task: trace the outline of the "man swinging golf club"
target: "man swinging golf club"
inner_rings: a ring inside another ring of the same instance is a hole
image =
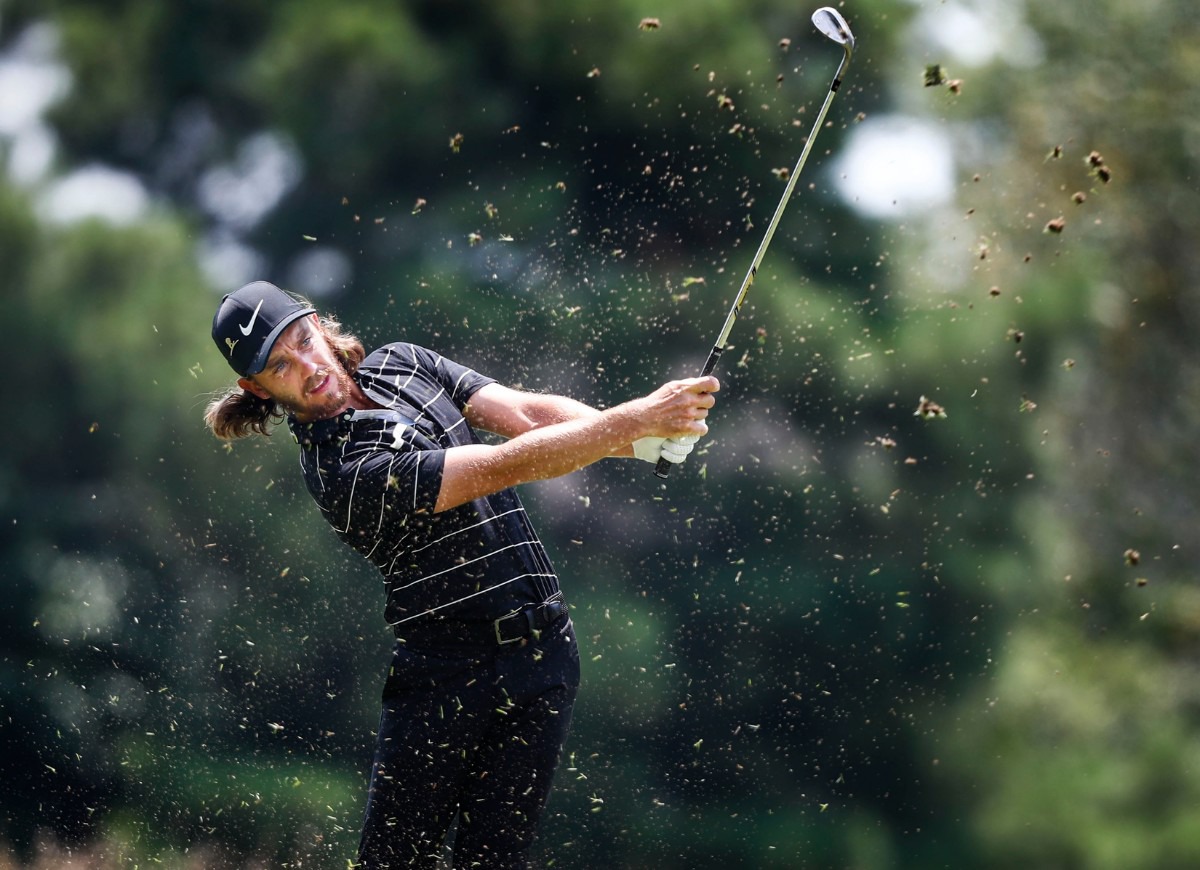
[[[302,473],[309,491],[337,535],[378,567],[385,581],[385,616],[397,639],[386,683],[357,866],[368,868],[433,867],[456,814],[455,867],[523,868],[564,745],[579,680],[578,652],[567,606],[553,567],[512,486],[569,473],[610,455],[681,463],[703,434],[719,383],[711,376],[672,381],[644,396],[602,411],[567,398],[516,391],[421,346],[391,343],[369,353],[334,320],[266,281],[255,281],[224,297],[213,320],[212,339],[238,376],[237,386],[208,405],[205,424],[222,440],[267,433],[284,418],[300,448]],[[497,445],[480,443],[474,430],[484,429],[508,439]]]

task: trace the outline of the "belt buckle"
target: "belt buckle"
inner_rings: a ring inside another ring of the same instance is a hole
[[[494,620],[493,625],[497,644],[501,646],[519,642],[526,638],[520,636],[509,639],[505,639],[501,632],[501,623],[509,619],[514,616],[520,615],[525,610],[525,606],[512,611],[505,615]]]

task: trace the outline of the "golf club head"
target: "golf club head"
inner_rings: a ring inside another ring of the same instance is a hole
[[[847,55],[852,54],[855,44],[855,38],[843,16],[836,10],[830,7],[820,7],[812,16],[813,24],[825,35],[845,48]]]

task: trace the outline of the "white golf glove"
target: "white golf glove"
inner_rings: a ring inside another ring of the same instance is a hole
[[[647,437],[636,440],[632,445],[635,457],[648,462],[655,463],[662,458],[674,464],[682,463],[692,451],[700,436],[696,435],[690,435],[677,438],[669,438]]]

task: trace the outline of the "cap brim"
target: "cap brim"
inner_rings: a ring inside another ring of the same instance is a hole
[[[252,375],[260,373],[265,367],[275,342],[285,329],[298,319],[304,316],[315,313],[315,308],[307,307],[292,313],[282,320],[265,338],[259,351],[246,371],[246,375]]]

